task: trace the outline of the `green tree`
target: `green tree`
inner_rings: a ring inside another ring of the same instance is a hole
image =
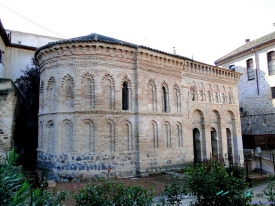
[[[28,114],[29,121],[33,124],[37,124],[38,120],[38,116],[37,118],[39,106],[39,94],[40,74],[40,69],[39,65],[35,60],[33,57],[31,60],[31,66],[27,65],[25,69],[21,70],[22,74],[19,78],[16,79],[15,83],[17,87],[23,95],[25,99],[26,106]]]

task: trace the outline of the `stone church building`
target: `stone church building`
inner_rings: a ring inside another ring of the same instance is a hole
[[[92,34],[85,36],[53,42],[39,48],[34,55],[41,66],[39,123],[38,166],[53,171],[53,179],[60,181],[64,178],[89,178],[102,175],[110,169],[110,174],[119,177],[124,177],[149,174],[162,171],[168,168],[175,169],[180,167],[187,162],[199,162],[215,158],[229,160],[239,164],[243,164],[243,155],[237,84],[242,74],[203,63],[181,56],[168,53],[97,34]]]

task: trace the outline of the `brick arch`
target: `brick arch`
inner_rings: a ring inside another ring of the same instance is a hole
[[[59,123],[60,127],[59,132],[59,141],[58,145],[57,145],[59,149],[57,150],[60,152],[69,152],[74,151],[74,137],[73,139],[74,133],[74,129],[73,122],[69,119],[64,119]]]
[[[57,84],[55,78],[52,76],[51,76],[48,81],[47,83],[45,99],[46,105],[46,110],[48,110],[52,111],[56,109],[57,92]]]
[[[175,123],[175,135],[173,135],[177,137],[177,146],[179,147],[183,147],[183,126],[181,122],[177,121]]]
[[[147,83],[148,103],[149,111],[157,111],[157,88],[154,80],[150,78]]]
[[[199,110],[203,115],[203,117],[206,117],[207,112],[205,108],[204,108],[199,104],[195,104],[189,109],[188,113],[188,117],[191,118],[192,118],[192,115],[195,110]]]
[[[171,131],[171,123],[170,125],[169,121],[164,121],[163,126],[164,126],[163,128],[164,132],[163,130],[165,140],[166,148],[172,148],[172,144]]]
[[[223,156],[223,142],[225,141],[222,137],[221,117],[221,113],[217,110],[216,109],[212,109],[209,115],[210,120],[211,132],[211,140],[212,152],[212,156],[216,158],[222,158]]]
[[[54,152],[55,152],[55,143],[57,138],[55,130],[55,125],[53,120],[49,120],[46,125],[46,132],[45,145],[44,143],[45,147],[44,149],[47,151]]]
[[[167,82],[166,81],[162,81],[160,85],[161,85],[161,89],[163,87],[165,87],[167,93],[169,93],[169,86]]]
[[[122,135],[120,135],[122,139],[120,140],[125,143],[121,145],[125,145],[125,148],[122,148],[122,150],[131,151],[135,150],[136,141],[134,137],[135,136],[134,133],[133,126],[132,122],[128,120],[124,120],[122,123]]]
[[[114,110],[115,108],[115,82],[113,76],[110,74],[108,73],[104,75],[102,79],[102,100],[101,98],[102,104],[105,110]]]
[[[64,84],[67,82],[65,81],[69,81],[68,80],[72,82],[73,86],[74,85],[74,81],[73,77],[69,74],[66,74],[62,79],[61,83],[61,87],[64,87]]]
[[[81,134],[78,134],[82,137],[80,142],[79,140],[78,143],[80,143],[80,151],[83,152],[87,153],[91,152],[95,152],[96,137],[96,133],[95,124],[93,120],[86,118],[84,120],[83,118],[80,124],[82,125],[81,128],[82,128],[81,131],[78,132]]]
[[[124,74],[121,79],[121,83],[120,81],[121,87],[125,81],[126,82],[128,83],[128,87],[131,88],[132,86],[132,82],[127,74]]]
[[[109,119],[107,119],[105,124],[106,126],[106,135],[104,136],[108,137],[109,141],[110,142],[106,142],[106,144],[109,144],[109,151],[111,152],[115,152],[117,148],[116,135],[115,130],[116,132],[116,126],[113,120]]]
[[[151,120],[149,124],[150,126],[148,130],[148,135],[151,140],[150,142],[152,142],[151,147],[152,148],[156,149],[159,148],[159,130],[158,126],[159,127],[156,121],[152,120]]]
[[[103,76],[102,80],[102,84],[104,84],[106,80],[109,80],[111,82],[111,86],[115,86],[115,81],[113,75],[109,74],[111,73],[107,73]]]
[[[56,84],[55,78],[52,76],[51,76],[48,81],[47,84],[46,90],[47,89],[48,90],[52,88],[50,87],[54,84]]]
[[[207,157],[206,150],[205,131],[205,120],[204,122],[205,116],[203,112],[203,111],[198,108],[194,108],[192,111],[191,115],[192,123],[193,143],[194,150],[194,160],[197,162],[204,161]]]
[[[94,76],[88,72],[87,72],[83,74],[81,80],[81,96],[82,102],[81,100],[82,108],[92,109],[95,109],[96,102],[95,97],[96,97],[95,92],[95,85]]]

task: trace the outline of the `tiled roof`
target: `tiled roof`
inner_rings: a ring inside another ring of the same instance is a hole
[[[92,33],[92,34],[84,36],[69,39],[65,39],[53,42],[49,42],[49,43],[37,49],[35,56],[39,53],[39,51],[43,49],[48,48],[55,45],[67,43],[84,42],[100,42],[112,44],[121,45],[127,46],[135,48],[139,48],[137,47],[143,48],[161,53],[168,55],[186,59],[190,60],[192,60],[183,56],[177,55],[176,55],[168,53],[158,50],[143,46],[140,46],[136,44],[131,43],[113,38],[102,35],[96,33]]]
[[[252,41],[247,43],[233,51],[226,55],[222,57],[215,61],[215,64],[218,65],[222,62],[228,60],[229,60],[234,57],[241,54],[256,48],[272,42],[275,42],[275,32],[273,32],[269,34]]]

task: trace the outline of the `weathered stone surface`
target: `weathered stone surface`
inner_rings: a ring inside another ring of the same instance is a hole
[[[229,153],[233,156],[235,161],[243,162],[237,89],[239,74],[213,66],[193,61],[189,59],[164,53],[141,47],[127,47],[127,45],[112,44],[98,42],[75,42],[54,45],[40,49],[36,55],[37,59],[41,65],[41,77],[39,121],[38,166],[52,170],[51,178],[58,180],[61,171],[78,174],[74,179],[80,179],[82,175],[95,177],[105,175],[111,167],[109,173],[120,177],[131,176],[142,173],[153,173],[179,168],[186,162],[207,160],[213,155],[220,158]],[[66,157],[66,161],[57,161],[61,156]]]
[[[57,187],[56,186],[56,182],[52,180],[48,180],[47,183],[49,188]]]

